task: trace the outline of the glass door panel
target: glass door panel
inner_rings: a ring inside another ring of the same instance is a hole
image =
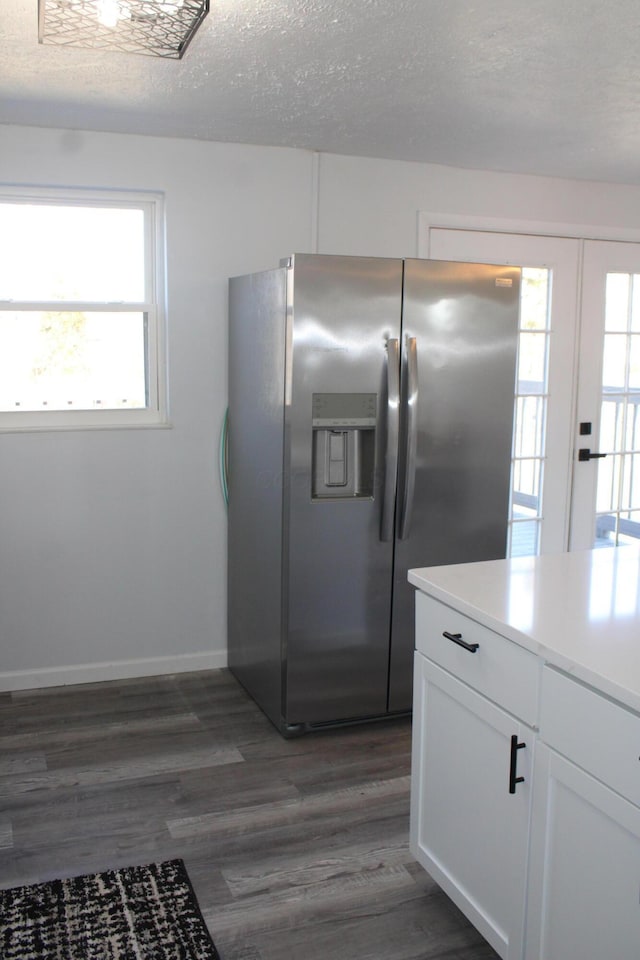
[[[550,309],[551,271],[546,268],[524,267],[522,273],[519,338],[518,343],[518,373],[516,382],[511,487],[512,493],[508,548],[508,556],[537,555],[540,551],[540,536],[542,520],[542,496],[544,477],[545,443],[548,402],[548,361],[550,326]]]
[[[640,331],[637,324],[640,278],[638,274],[608,273],[606,279],[605,304],[605,324],[599,450],[607,456],[599,461],[596,494],[596,524],[594,546],[616,545],[640,538],[640,526],[637,521],[640,510],[640,436],[638,412],[640,401]]]

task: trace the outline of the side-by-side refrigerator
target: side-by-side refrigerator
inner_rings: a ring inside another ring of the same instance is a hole
[[[228,534],[228,661],[231,671],[285,736],[323,725],[403,714],[411,709],[414,632],[414,592],[407,581],[408,568],[500,558],[506,551],[520,279],[520,268],[437,261],[296,254],[274,270],[229,280]]]

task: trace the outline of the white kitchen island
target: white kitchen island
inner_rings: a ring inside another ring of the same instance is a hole
[[[411,851],[505,960],[638,960],[640,956],[640,553],[632,547],[411,570],[408,580],[417,587],[411,818]]]

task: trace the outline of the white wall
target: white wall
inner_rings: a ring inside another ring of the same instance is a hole
[[[599,224],[622,229],[640,226],[640,188],[577,183],[458,170],[433,166],[322,155],[319,159],[304,151],[129,136],[0,126],[0,182],[161,190],[166,199],[170,429],[0,434],[0,689],[138,675],[220,665],[226,663],[226,530],[217,472],[218,432],[226,401],[226,285],[228,276],[276,266],[281,257],[296,251],[392,256],[417,255],[417,211],[480,217]]]
[[[166,196],[170,429],[0,434],[0,687],[6,688],[187,669],[226,663],[226,519],[218,483],[217,450],[220,423],[226,403],[226,295],[228,275],[275,266],[282,255],[310,247],[313,156],[304,152],[135,137],[0,127],[0,182],[161,190]]]
[[[494,221],[531,222],[532,227],[556,223],[562,225],[575,224],[598,228],[598,235],[623,239],[632,231],[635,239],[640,239],[640,188],[636,187],[457,169],[442,166],[322,155],[319,173],[320,193],[318,229],[320,251],[344,254],[366,253],[383,256],[417,256],[417,214],[421,211],[437,216],[470,218],[478,229]]]

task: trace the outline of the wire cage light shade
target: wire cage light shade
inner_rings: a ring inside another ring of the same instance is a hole
[[[39,26],[39,43],[133,53],[172,59],[180,59],[209,10],[209,0],[38,0]]]

